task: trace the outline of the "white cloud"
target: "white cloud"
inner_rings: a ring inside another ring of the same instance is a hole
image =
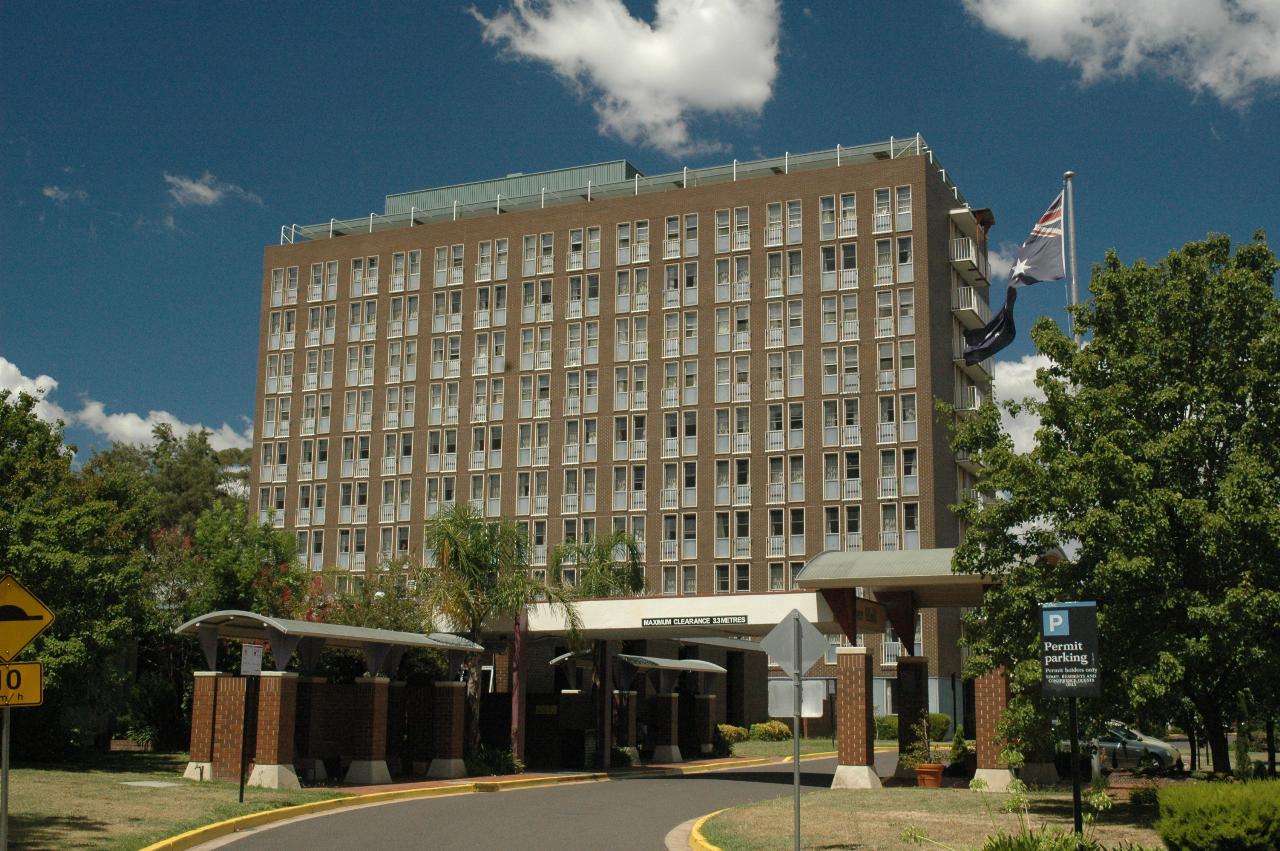
[[[1195,92],[1209,92],[1224,103],[1243,108],[1256,95],[1280,84],[1280,4],[1272,0],[1113,0],[963,0],[968,11],[990,30],[1025,44],[1028,53],[1035,59],[1055,59],[1077,68],[1085,84],[1113,75],[1129,75],[1149,70],[1177,80]]]
[[[529,0],[513,0],[511,8],[490,18],[470,9],[484,27],[484,41],[504,47],[510,56],[542,62],[585,97],[592,98],[602,131],[632,144],[646,144],[674,156],[722,149],[718,142],[694,139],[688,123],[695,116],[758,115],[770,98],[776,76],[780,7],[776,0],[657,0],[653,23],[632,16],[620,0],[546,0],[536,5]]]
[[[1018,401],[1030,397],[1038,401],[1044,401],[1044,393],[1034,384],[1037,370],[1050,366],[1049,357],[1039,353],[1025,356],[1017,361],[1006,361],[996,360],[993,365],[993,393],[997,402]],[[1038,417],[1025,411],[1014,417],[1002,409],[1001,415],[1003,428],[1012,436],[1015,449],[1019,452],[1029,452],[1035,445],[1035,433],[1040,424]]]
[[[69,200],[74,199],[82,203],[87,203],[89,195],[84,189],[64,189],[56,185],[47,185],[42,188],[42,195],[60,205],[66,204]]]
[[[164,173],[163,178],[169,185],[169,194],[179,206],[212,206],[220,203],[227,198],[233,198],[261,205],[263,200],[257,195],[237,185],[220,181],[211,173],[207,171],[199,178],[195,179],[184,176]]]
[[[209,441],[213,449],[244,448],[252,446],[252,423],[247,421],[243,429],[238,431],[225,422],[218,428],[210,428],[198,423],[186,423],[167,411],[150,411],[144,416],[130,412],[108,413],[103,403],[89,398],[84,399],[79,411],[66,409],[49,398],[58,387],[58,381],[46,374],[31,378],[23,374],[18,366],[0,355],[0,390],[21,391],[39,398],[36,408],[37,415],[48,422],[61,420],[68,426],[79,426],[104,436],[110,440],[135,444],[148,444],[152,442],[152,428],[160,424],[168,424],[179,437],[203,429],[210,432]]]
[[[1010,271],[1016,259],[1017,253],[1017,246],[1012,246],[1008,244],[1001,244],[998,248],[988,245],[987,257],[988,261],[988,280],[993,284],[1007,282]]]

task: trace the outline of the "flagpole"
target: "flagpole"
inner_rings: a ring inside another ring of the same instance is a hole
[[[1065,197],[1067,220],[1067,241],[1069,253],[1070,301],[1071,306],[1078,304],[1077,261],[1074,214],[1073,183],[1074,172],[1069,170],[1064,173]],[[1082,348],[1082,336],[1076,328],[1075,317],[1069,315],[1070,323],[1077,349]]]

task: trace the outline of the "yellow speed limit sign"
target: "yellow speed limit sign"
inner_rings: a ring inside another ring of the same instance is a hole
[[[43,665],[37,662],[27,662],[0,665],[0,707],[29,706],[40,706],[43,701]]]

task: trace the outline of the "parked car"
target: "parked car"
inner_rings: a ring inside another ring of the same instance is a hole
[[[1111,722],[1104,733],[1094,740],[1103,773],[1118,769],[1157,771],[1182,770],[1183,762],[1179,749],[1164,741],[1144,735],[1118,722]]]

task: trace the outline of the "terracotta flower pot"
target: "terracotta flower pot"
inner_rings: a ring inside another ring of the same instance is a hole
[[[917,765],[915,769],[918,787],[923,788],[940,788],[944,766],[942,764],[930,763]]]

